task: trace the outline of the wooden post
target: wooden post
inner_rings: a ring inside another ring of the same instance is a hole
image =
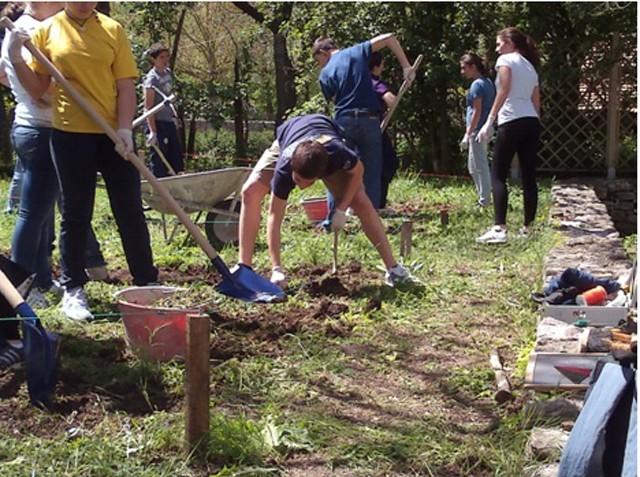
[[[405,258],[409,256],[411,252],[412,240],[412,234],[413,222],[410,220],[404,220],[401,226],[400,243],[400,253],[401,257]]]
[[[610,72],[609,93],[609,100],[607,106],[607,148],[606,152],[607,180],[614,180],[616,177],[616,171],[619,159],[620,141],[620,84],[621,80],[620,53],[620,34],[614,31],[611,46],[612,55],[615,60]]]
[[[441,208],[439,212],[440,218],[440,222],[442,227],[446,227],[448,225],[449,221],[449,212],[448,208],[444,207],[442,208]]]
[[[188,453],[198,454],[203,452],[206,448],[206,439],[209,428],[209,338],[210,326],[209,317],[198,315],[187,315],[187,350],[186,373],[186,449]]]
[[[506,374],[502,365],[498,351],[494,349],[491,353],[490,358],[490,363],[495,375],[497,390],[494,395],[496,402],[500,404],[514,399],[511,391],[511,387]]]

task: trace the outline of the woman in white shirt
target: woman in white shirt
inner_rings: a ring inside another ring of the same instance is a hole
[[[541,128],[539,119],[540,113],[540,96],[537,69],[540,60],[538,51],[532,39],[512,26],[499,32],[496,41],[496,50],[500,55],[496,64],[497,73],[496,84],[497,94],[487,120],[477,135],[477,141],[487,141],[492,135],[493,125],[497,116],[498,124],[497,136],[493,152],[492,179],[494,210],[494,226],[475,240],[479,243],[504,243],[507,239],[506,217],[508,202],[507,180],[512,159],[517,152],[520,163],[524,203],[524,225],[519,235],[527,236],[534,221],[537,209],[538,193],[536,179],[537,152],[539,147]]]

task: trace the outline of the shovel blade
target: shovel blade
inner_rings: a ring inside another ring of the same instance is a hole
[[[240,264],[230,275],[230,277],[225,277],[221,283],[216,287],[217,291],[227,296],[249,302],[260,303],[270,303],[281,302],[286,299],[286,295],[282,289],[261,276],[255,272],[250,268]]]

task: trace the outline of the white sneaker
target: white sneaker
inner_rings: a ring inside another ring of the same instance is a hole
[[[385,277],[385,282],[388,286],[393,287],[403,284],[410,284],[415,283],[415,281],[407,269],[401,264],[397,264],[397,265],[387,270]]]
[[[476,243],[487,244],[499,244],[507,242],[507,229],[500,226],[493,226],[486,232],[482,235],[476,238]]]
[[[37,288],[33,288],[30,292],[25,301],[32,308],[37,309],[48,308],[50,305],[48,301],[41,290]]]
[[[82,287],[76,287],[69,290],[65,290],[62,300],[62,310],[66,315],[69,318],[75,321],[85,321],[93,318],[93,316],[89,309],[86,293]]]
[[[276,285],[283,289],[284,289],[288,286],[286,275],[282,267],[274,267],[270,279],[271,283]]]

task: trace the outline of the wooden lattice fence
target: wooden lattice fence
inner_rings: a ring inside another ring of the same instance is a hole
[[[543,64],[541,75],[543,134],[539,170],[551,172],[581,172],[604,173],[613,168],[617,173],[635,171],[637,167],[636,154],[636,95],[637,81],[636,72],[637,54],[635,38],[621,38],[613,34],[610,41],[596,42],[582,49],[576,44],[569,43],[552,52]]]

